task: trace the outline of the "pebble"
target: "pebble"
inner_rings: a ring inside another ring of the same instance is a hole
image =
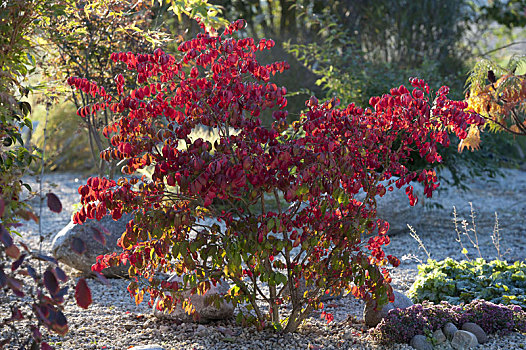
[[[156,344],[152,344],[154,345],[136,346],[135,346],[127,350],[165,350],[164,348]]]

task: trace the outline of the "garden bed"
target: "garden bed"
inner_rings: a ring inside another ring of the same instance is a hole
[[[154,318],[146,302],[136,306],[126,290],[127,281],[122,279],[110,280],[110,286],[105,286],[92,279],[87,281],[92,291],[94,302],[88,310],[79,309],[70,295],[65,308],[70,330],[64,338],[53,336],[48,341],[58,349],[123,349],[138,345],[157,344],[166,349],[296,349],[373,349],[385,347],[376,345],[370,341],[362,319],[363,302],[347,296],[325,302],[326,311],[333,313],[335,321],[327,325],[319,316],[319,312],[312,315],[298,333],[279,335],[269,331],[259,333],[252,329],[244,329],[236,325],[234,321],[211,323],[206,325],[184,324],[179,325]],[[495,221],[494,211],[498,212],[501,240],[501,252],[508,251],[504,258],[509,261],[526,260],[526,232],[523,219],[526,215],[526,172],[519,170],[505,170],[506,177],[488,181],[484,179],[474,179],[465,184],[471,189],[463,194],[453,187],[435,194],[434,200],[426,200],[426,204],[439,203],[444,208],[416,207],[423,219],[415,228],[431,256],[438,260],[448,257],[458,260],[463,259],[452,221],[452,205],[456,206],[459,218],[470,221],[470,201],[476,211],[477,232],[481,254],[485,259],[494,259],[497,254],[491,238]],[[44,250],[49,250],[51,241],[50,237],[68,223],[75,204],[79,199],[77,191],[78,186],[85,183],[86,177],[80,174],[47,174],[44,180],[44,192],[50,190],[59,195],[65,210],[57,215],[44,209],[42,227],[46,239],[43,245]],[[417,276],[417,262],[413,259],[403,259],[411,255],[423,261],[428,258],[407,230],[394,236],[386,251],[400,258],[402,262],[398,268],[392,269],[393,287],[406,294]],[[514,349],[526,345],[526,335],[513,334],[508,336],[490,336],[490,341],[484,345],[484,349]],[[21,229],[24,240],[29,241],[35,248],[38,243],[38,225],[28,221]],[[476,250],[465,241],[465,245],[471,258],[478,258]],[[410,349],[409,345],[396,344],[386,347],[392,349]],[[33,189],[38,189],[37,183],[32,182]],[[53,182],[60,186],[52,187]]]

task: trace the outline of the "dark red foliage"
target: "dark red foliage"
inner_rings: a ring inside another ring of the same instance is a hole
[[[48,269],[44,272],[43,277],[44,284],[47,289],[48,289],[49,293],[53,296],[58,293],[59,289],[59,287],[57,279],[53,272]]]
[[[53,193],[47,193],[47,204],[50,210],[56,213],[60,213],[62,210],[62,204],[59,198]]]
[[[81,239],[77,237],[73,237],[71,240],[70,244],[71,248],[75,253],[80,255],[85,253],[85,252],[87,248],[86,243]]]
[[[84,278],[80,278],[78,282],[77,283],[75,290],[75,297],[77,304],[78,305],[86,310],[92,302],[92,297],[91,292]]]

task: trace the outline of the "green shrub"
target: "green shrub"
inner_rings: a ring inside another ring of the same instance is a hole
[[[469,302],[475,299],[484,299],[499,304],[514,304],[526,308],[526,263],[518,261],[510,265],[506,261],[496,260],[488,262],[481,258],[471,261],[458,261],[448,258],[442,261],[428,260],[427,264],[419,266],[419,273],[417,279],[409,291],[409,295],[414,301],[419,302],[426,300],[434,302],[446,301],[452,304],[459,304],[463,302]]]

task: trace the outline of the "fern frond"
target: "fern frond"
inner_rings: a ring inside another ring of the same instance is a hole
[[[479,90],[486,85],[486,81],[487,75],[490,70],[494,72],[498,76],[505,74],[507,70],[500,66],[495,62],[488,59],[483,59],[477,62],[471,71],[466,81],[466,93],[468,90],[472,92]]]
[[[514,73],[517,69],[521,69],[522,67],[526,67],[526,55],[522,55],[516,54],[510,58],[507,66],[507,70],[511,73]]]
[[[498,86],[496,90],[497,94],[497,97],[506,92],[511,93],[509,92],[514,92],[521,93],[520,92],[522,88],[522,81],[524,80],[517,76],[512,75],[505,78],[507,79],[502,79]]]

